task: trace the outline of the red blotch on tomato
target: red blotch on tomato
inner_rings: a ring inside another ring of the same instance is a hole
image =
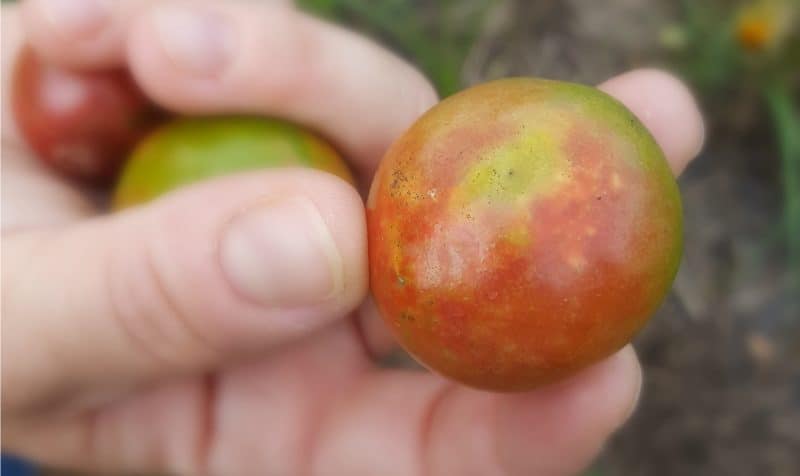
[[[80,72],[63,69],[46,63],[38,57],[31,48],[25,47],[20,53],[12,78],[12,101],[16,122],[24,138],[45,163],[69,177],[93,183],[107,183],[112,179],[127,155],[139,139],[158,122],[162,114],[143,94],[126,71],[122,70]]]
[[[596,89],[569,83],[521,78],[490,82],[448,98],[421,117],[388,151],[373,182],[367,207],[371,288],[379,309],[402,345],[424,365],[443,375],[475,387],[505,391],[524,391],[565,377],[619,350],[642,328],[668,292],[680,261],[682,242],[682,219],[679,192],[663,154],[645,127],[620,103]]]

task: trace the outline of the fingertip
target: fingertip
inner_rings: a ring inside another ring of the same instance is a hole
[[[598,87],[616,98],[628,107],[648,128],[664,152],[673,170],[677,174],[681,172],[691,160],[695,158],[702,149],[705,137],[705,127],[703,117],[696,100],[689,89],[680,79],[665,71],[656,69],[639,69],[614,77]]]
[[[106,26],[111,16],[111,5],[107,2],[99,0],[27,0],[22,5],[24,14],[31,27],[37,31],[52,38],[56,36],[63,40],[83,40],[88,39],[96,34]]]
[[[391,144],[398,138],[422,115],[439,102],[439,95],[431,82],[421,71],[410,65],[401,65],[406,67],[405,77],[398,75],[396,81],[400,89],[393,101],[405,106],[394,108],[393,112],[397,116],[387,121],[384,129],[373,135],[379,139],[375,144],[367,148],[359,155],[373,159],[365,163],[365,170],[371,178],[381,158]]]
[[[28,0],[22,4],[22,17],[28,41],[37,53],[48,61],[65,67],[86,68],[106,68],[122,65],[123,53],[124,15],[119,14],[128,6],[128,1],[88,0]]]
[[[439,101],[439,97],[438,93],[428,78],[419,70],[411,65],[402,65],[406,67],[406,77],[399,81],[397,85],[403,89],[398,92],[397,99],[408,106],[398,111],[403,117],[397,117],[395,123],[396,129],[393,134],[389,134],[390,137],[397,137],[407,129],[417,118],[425,113]]]
[[[505,396],[498,401],[498,455],[502,465],[512,474],[574,474],[588,465],[597,454],[607,438],[627,420],[636,408],[642,382],[641,369],[633,347],[628,345],[613,356],[583,371],[569,380],[526,394]]]
[[[439,102],[440,98],[438,93],[431,81],[420,71],[414,68],[415,73],[417,76],[417,83],[419,86],[419,98],[417,110],[417,115],[421,115],[429,109]]]

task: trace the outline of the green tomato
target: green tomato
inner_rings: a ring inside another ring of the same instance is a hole
[[[123,169],[112,200],[113,209],[120,209],[150,201],[179,187],[227,174],[267,168],[290,167],[310,167],[334,174],[353,184],[353,177],[344,161],[334,148],[318,137],[296,125],[281,120],[251,117],[208,117],[178,119],[159,128],[146,137],[133,152]]]

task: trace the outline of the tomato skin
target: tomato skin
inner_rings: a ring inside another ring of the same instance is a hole
[[[182,186],[232,173],[280,167],[308,167],[331,173],[354,185],[355,181],[346,163],[334,148],[314,134],[294,124],[277,119],[241,116],[179,118],[169,122],[156,129],[139,143],[124,166],[113,194],[113,208],[119,209],[147,202]]]
[[[81,72],[68,70],[48,64],[38,57],[30,47],[24,47],[17,60],[12,79],[12,98],[14,117],[23,137],[43,162],[68,177],[89,183],[104,184],[112,180],[129,151],[143,135],[162,119],[163,113],[146,98],[126,71],[120,70]]]
[[[679,190],[662,152],[644,126],[620,103],[596,89],[574,84],[529,78],[518,78],[490,82],[449,97],[422,116],[387,152],[373,182],[367,206],[371,290],[381,314],[401,344],[424,365],[445,376],[471,386],[496,391],[526,391],[564,378],[620,349],[634,337],[665,298],[677,271],[682,251],[682,216]]]

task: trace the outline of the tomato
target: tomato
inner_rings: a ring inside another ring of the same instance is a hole
[[[13,72],[12,87],[13,110],[17,124],[24,138],[44,162],[69,177],[93,183],[102,183],[110,181],[135,143],[161,118],[162,114],[143,94],[125,70],[93,72],[70,71],[46,63],[37,56],[31,48],[27,47],[21,51]]]
[[[682,212],[678,188],[660,148],[639,120],[620,103],[593,87],[526,77],[490,82],[449,97],[421,117],[387,152],[373,181],[367,205],[371,289],[382,316],[403,346],[422,364],[447,377],[475,387],[500,391],[523,391],[567,377],[622,348],[643,327],[671,287],[682,253]]]
[[[146,137],[133,152],[123,170],[113,198],[113,208],[121,208],[146,202],[181,186],[231,173],[267,168],[298,166],[314,168],[334,174],[353,184],[354,180],[346,164],[334,148],[315,135],[294,124],[275,119],[251,117],[207,117],[177,119],[159,128]]]

